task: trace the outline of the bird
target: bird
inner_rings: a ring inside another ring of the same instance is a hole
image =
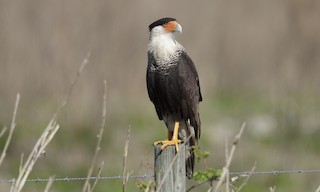
[[[146,78],[148,95],[154,106],[159,120],[163,120],[168,130],[168,139],[156,142],[154,144],[162,144],[161,150],[164,150],[167,146],[174,145],[177,153],[179,149],[178,145],[183,142],[186,146],[188,150],[186,161],[186,176],[190,179],[193,175],[195,159],[194,152],[195,147],[200,138],[201,130],[201,123],[199,113],[199,104],[202,100],[198,73],[193,62],[187,53],[185,48],[175,39],[176,32],[182,33],[182,27],[175,18],[166,17],[155,21],[149,25],[149,33],[150,33],[147,52],[148,60]]]

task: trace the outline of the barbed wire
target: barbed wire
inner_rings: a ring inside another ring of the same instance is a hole
[[[102,176],[98,177],[88,177],[90,178],[84,177],[73,177],[55,178],[43,178],[27,179],[26,182],[36,182],[34,183],[41,182],[47,182],[51,180],[54,181],[83,181],[88,179],[91,180],[106,180],[111,179],[109,180],[116,179],[123,179],[123,176]],[[140,176],[129,176],[129,178],[136,179],[141,179],[154,178],[154,176],[152,175],[144,175]],[[15,179],[10,179],[12,180],[0,180],[0,183],[15,183]]]
[[[47,182],[51,180],[54,181],[67,181],[65,182],[72,181],[83,181],[88,179],[91,180],[106,180],[123,179],[123,176],[103,176],[99,177],[88,177],[90,178],[82,177],[74,177],[54,178],[43,178],[27,179],[26,182],[32,182],[36,183],[41,182]],[[261,171],[252,171],[254,172],[248,171],[231,172],[228,174],[233,175],[262,175],[269,174],[273,175],[284,174],[308,173],[320,173],[320,169],[311,170],[313,169],[309,170],[281,170]],[[144,174],[146,175],[133,175],[129,176],[129,178],[134,179],[147,179],[154,178],[154,175],[150,175]],[[7,180],[1,180],[0,178],[0,183],[15,183],[15,179]]]
[[[269,171],[252,171],[254,172],[248,171],[235,172],[231,172],[228,174],[233,175],[248,175],[269,174],[277,175],[280,174],[284,174],[301,173],[320,173],[320,170],[273,170]]]

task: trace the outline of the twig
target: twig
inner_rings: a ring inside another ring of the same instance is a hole
[[[125,192],[126,190],[126,188],[127,182],[129,178],[129,174],[126,175],[126,169],[127,159],[128,151],[130,136],[130,131],[131,127],[129,125],[127,137],[124,150],[123,157],[123,174],[122,187],[123,185],[122,191]]]
[[[228,158],[229,154],[228,148],[229,150],[228,143],[228,138],[226,138],[225,149],[225,159],[226,157],[225,161],[226,161],[225,163],[227,164],[229,157]],[[229,192],[229,169],[226,169],[227,173],[226,174],[226,192]]]
[[[42,155],[43,151],[53,138],[56,133],[60,127],[57,122],[57,117],[59,113],[66,104],[76,83],[78,78],[84,67],[88,62],[88,59],[90,55],[90,53],[89,52],[86,58],[85,58],[77,72],[76,76],[73,80],[69,89],[68,90],[62,103],[58,108],[56,112],[53,115],[48,125],[45,129],[40,137],[37,141],[33,149],[29,155],[27,160],[24,164],[20,170],[17,180],[12,184],[11,191],[14,192],[20,192],[25,184],[26,180],[38,158]]]
[[[48,181],[46,186],[44,192],[49,192],[49,190],[51,187],[54,180],[55,176],[51,176],[49,179],[49,181]]]
[[[236,192],[239,192],[240,190],[241,189],[247,184],[249,179],[252,174],[250,173],[253,173],[256,167],[256,162],[255,162],[251,170],[245,173],[248,173],[243,176],[247,176],[247,177],[244,182],[238,189]],[[213,181],[211,180],[206,180],[204,181],[191,186],[187,191],[188,192],[195,188],[196,188],[206,183],[211,182]],[[231,178],[231,181],[237,180],[239,176],[234,176],[236,177]],[[211,191],[213,187],[212,186],[212,182],[210,185],[209,191]],[[235,178],[234,180],[232,179]],[[316,191],[319,192],[320,192],[320,191]]]
[[[0,133],[0,139],[2,137],[7,130],[7,128],[8,127],[4,126]]]
[[[18,92],[16,99],[15,105],[13,113],[13,116],[10,128],[9,134],[4,147],[0,158],[0,167],[6,155],[6,152],[11,140],[13,133],[14,130],[16,125],[15,121],[16,117],[16,115],[20,99],[20,95]]]
[[[192,186],[188,188],[186,192],[188,192],[194,189],[195,188],[200,186],[206,183],[210,182],[212,181],[210,180],[206,180],[200,183],[196,183],[198,184],[192,185]],[[210,183],[209,184],[212,189],[212,184]]]
[[[44,150],[45,148],[50,142],[58,130],[60,126],[57,124],[56,119],[56,113],[36,143],[33,149],[24,165],[21,170],[16,181],[13,185],[12,191],[15,192],[20,192],[23,187],[28,176],[32,170],[33,167],[37,160],[40,156]]]
[[[276,186],[272,187],[269,187],[270,192],[275,192],[276,190]]]
[[[106,109],[107,101],[106,97],[107,91],[107,84],[105,80],[104,82],[104,90],[103,103],[102,116],[102,120],[101,127],[99,133],[97,137],[98,138],[96,146],[95,151],[93,158],[91,162],[91,165],[88,171],[87,178],[83,187],[82,192],[90,191],[90,187],[89,185],[91,175],[92,177],[93,168],[94,170],[94,165],[96,161],[97,156],[101,148],[100,147],[103,135],[104,127],[105,129],[106,115]]]
[[[320,192],[320,184],[319,186],[316,191],[316,192]]]
[[[21,172],[23,167],[23,163],[24,153],[22,153],[20,159],[19,172],[20,173]]]
[[[103,169],[104,165],[104,161],[102,161],[99,168],[98,173],[95,180],[94,181],[93,186],[92,184],[91,192],[92,192],[97,184],[99,179],[101,175],[101,173]]]
[[[223,171],[216,186],[215,187],[214,192],[217,192],[221,186],[224,181],[226,177],[229,172],[229,168],[235,151],[237,145],[240,139],[245,127],[246,123],[243,123],[239,132],[235,137],[233,143],[232,147],[227,159],[226,164],[223,168]]]
[[[151,184],[152,184],[152,180],[149,180],[149,181],[146,188],[144,192],[149,192]]]
[[[67,101],[68,101],[72,91],[78,79],[79,78],[82,71],[86,65],[89,61],[89,58],[91,54],[92,53],[88,52],[86,57],[85,58],[82,62],[79,68],[78,69],[78,70],[75,77],[73,79],[69,88],[70,89],[68,89],[63,101],[59,107],[57,111],[58,114],[59,112],[67,103]]]
[[[241,189],[246,185],[247,185],[248,182],[251,176],[251,174],[248,175],[246,175],[247,177],[245,180],[240,186],[237,190],[236,192],[240,192]],[[255,170],[256,166],[256,161],[250,171],[250,173],[251,173]]]

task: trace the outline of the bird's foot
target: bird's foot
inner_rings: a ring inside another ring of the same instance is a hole
[[[167,146],[174,145],[176,149],[176,152],[178,152],[179,148],[178,149],[178,145],[182,143],[182,141],[178,139],[173,139],[171,140],[166,140],[154,142],[154,145],[158,145],[160,143],[162,144],[161,149],[162,150],[164,150]]]

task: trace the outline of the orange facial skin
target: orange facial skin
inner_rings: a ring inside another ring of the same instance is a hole
[[[163,25],[166,30],[166,31],[171,32],[175,32],[176,30],[177,22],[175,21],[171,21]]]

